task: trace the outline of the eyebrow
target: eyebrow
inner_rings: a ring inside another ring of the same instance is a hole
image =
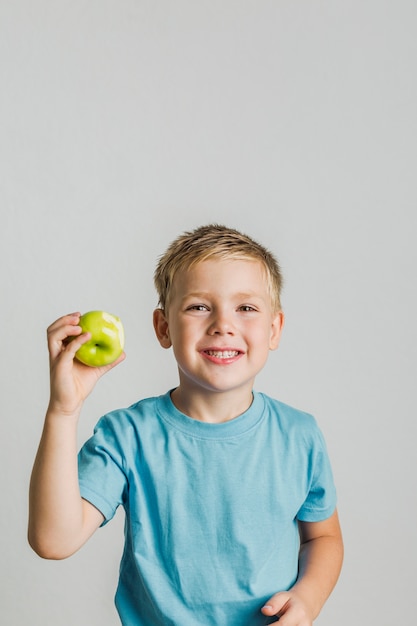
[[[239,293],[233,293],[230,297],[241,300],[254,299],[252,298],[260,299],[264,299],[262,295],[261,295],[256,292],[237,292]],[[210,292],[191,292],[184,295],[183,300],[190,298],[210,298],[211,296]]]

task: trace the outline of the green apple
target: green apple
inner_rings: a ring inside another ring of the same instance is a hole
[[[80,317],[79,324],[83,333],[87,332],[91,333],[91,338],[81,346],[75,355],[78,361],[86,365],[93,367],[98,367],[110,364],[116,360],[122,354],[124,346],[124,331],[122,323],[119,317],[113,315],[102,311],[91,311],[84,314]]]

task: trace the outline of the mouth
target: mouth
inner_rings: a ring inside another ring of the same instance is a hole
[[[216,350],[206,350],[203,352],[209,356],[211,356],[217,358],[232,358],[237,356],[241,353],[240,352],[236,350],[222,350],[224,351]]]
[[[227,349],[211,349],[203,350],[202,353],[205,357],[207,359],[215,363],[231,363],[244,354],[241,350]]]

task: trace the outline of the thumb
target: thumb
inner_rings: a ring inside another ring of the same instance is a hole
[[[281,617],[286,611],[289,608],[290,598],[286,592],[279,592],[271,597],[264,605],[261,610],[264,615]]]

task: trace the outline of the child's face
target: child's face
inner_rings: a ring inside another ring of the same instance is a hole
[[[251,393],[255,377],[266,362],[269,350],[277,348],[283,324],[283,313],[273,312],[264,269],[261,263],[255,260],[207,260],[197,264],[187,271],[179,272],[174,279],[169,307],[166,316],[160,309],[155,312],[154,321],[155,329],[161,345],[166,348],[172,346],[178,365],[182,392],[220,392]]]

